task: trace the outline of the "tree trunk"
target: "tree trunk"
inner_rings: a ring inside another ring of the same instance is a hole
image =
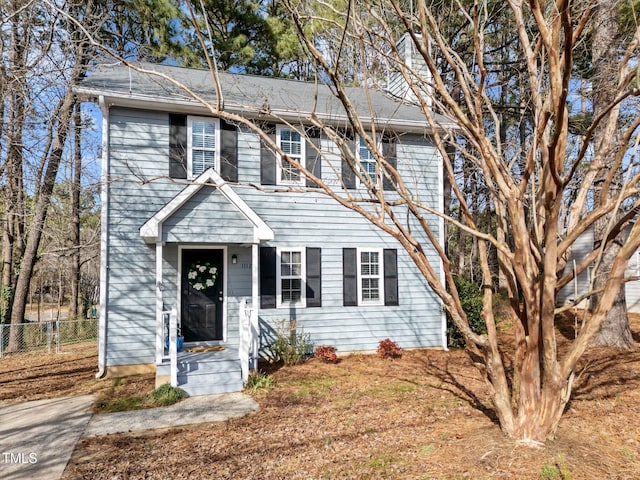
[[[23,322],[27,302],[30,282],[32,273],[37,260],[39,247],[51,197],[71,126],[76,100],[72,88],[84,75],[88,64],[87,51],[88,42],[73,22],[68,22],[68,30],[73,43],[68,47],[74,56],[74,64],[65,93],[56,107],[57,117],[51,119],[54,124],[51,147],[46,153],[46,166],[43,179],[39,189],[24,254],[16,285],[14,303],[11,314],[11,324]],[[76,12],[85,24],[93,20],[92,9],[92,1],[84,5],[71,8],[82,8],[82,14]],[[11,334],[9,347],[11,351],[13,334]],[[13,344],[14,349],[19,345]]]
[[[80,201],[81,179],[82,160],[81,143],[81,118],[80,105],[77,103],[74,115],[74,130],[73,179],[71,187],[71,220],[72,224],[71,235],[71,246],[72,250],[70,266],[70,276],[71,284],[70,289],[69,320],[75,320],[78,316],[80,275]]]
[[[58,126],[52,150],[48,160],[44,180],[35,208],[34,216],[30,226],[30,234],[26,246],[21,268],[16,287],[14,304],[11,315],[11,324],[20,323],[24,320],[30,279],[35,265],[39,246],[51,196],[55,183],[59,166],[63,153],[70,126],[75,100],[73,93],[70,88],[63,99],[59,111]],[[10,336],[9,351],[13,347]]]
[[[3,234],[3,287],[2,296],[4,321],[11,319],[11,323],[21,323],[24,319],[14,322],[11,316],[15,299],[16,271],[22,267],[21,262],[23,243],[21,236],[24,230],[24,216],[19,214],[25,210],[19,203],[24,200],[21,190],[23,185],[22,178],[23,172],[22,131],[25,126],[26,110],[26,68],[24,31],[28,29],[24,24],[20,11],[23,5],[19,2],[13,2],[11,6],[11,45],[9,69],[13,81],[8,86],[6,94],[9,105],[7,113],[7,154],[5,166],[7,179],[6,186],[6,218]],[[23,341],[23,329],[18,326],[11,326],[8,350],[13,351],[21,348]]]
[[[634,342],[628,319],[625,290],[624,284],[617,293],[612,307],[609,311],[594,341],[595,344],[612,347],[623,350],[633,348]],[[611,272],[611,267],[613,260],[620,250],[620,245],[616,240],[607,248],[605,248],[600,266],[595,274],[595,278],[593,284],[596,289],[601,288],[605,283]],[[599,294],[594,300],[594,302],[599,301]],[[606,227],[598,233],[602,236],[602,232]]]
[[[615,89],[611,87],[618,77],[617,69],[619,53],[618,10],[618,2],[614,0],[601,0],[596,11],[593,36],[592,57],[594,76],[592,80],[594,117],[605,111],[613,103],[615,96]],[[595,340],[596,344],[610,346],[622,349],[632,348],[634,344],[629,325],[627,313],[625,290],[624,284],[618,293],[613,306],[609,311]],[[612,165],[609,159],[617,153],[606,145],[611,140],[607,138],[606,127],[607,115],[597,128],[594,138],[595,143],[605,150],[606,154],[594,181],[594,200],[596,204],[618,195],[620,190],[620,175],[610,178]],[[610,242],[605,246],[602,257],[594,273],[593,286],[596,290],[602,288],[611,274],[612,264],[624,240],[620,238]],[[607,239],[608,225],[615,212],[600,219],[594,223],[594,247],[599,248]],[[600,293],[592,297],[591,309],[593,310],[600,300]]]

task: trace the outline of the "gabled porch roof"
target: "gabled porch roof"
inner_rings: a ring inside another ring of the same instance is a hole
[[[214,169],[208,169],[195,179],[161,209],[145,222],[140,229],[140,236],[147,243],[154,243],[163,241],[163,224],[167,221],[182,208],[199,192],[205,187],[214,187],[226,202],[246,219],[249,225],[253,227],[253,234],[252,243],[258,243],[274,239],[274,234],[272,230],[220,176]]]

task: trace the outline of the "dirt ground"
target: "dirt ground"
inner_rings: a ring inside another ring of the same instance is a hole
[[[60,354],[40,352],[7,354],[0,358],[0,405],[35,400],[85,394],[110,395],[114,390],[113,381],[96,379],[97,365],[97,349],[94,342],[65,346],[65,352]],[[122,395],[134,394],[139,391],[145,392],[153,389],[155,382],[155,374],[130,377],[118,388],[118,393]]]
[[[618,353],[596,348],[583,360],[570,402],[553,441],[539,449],[515,443],[501,434],[492,414],[486,386],[463,351],[408,351],[398,360],[385,360],[370,355],[352,355],[333,366],[314,360],[298,366],[276,369],[272,374],[276,384],[270,389],[250,393],[260,405],[259,413],[231,421],[132,434],[118,434],[80,440],[63,477],[69,479],[505,479],[640,479],[640,351]],[[105,392],[113,388],[113,380],[94,380],[95,352],[61,359],[57,356],[19,368],[23,360],[0,359],[0,403],[76,393]],[[152,380],[142,377],[125,380],[131,392],[152,389]],[[639,342],[640,316],[633,316],[631,326]]]

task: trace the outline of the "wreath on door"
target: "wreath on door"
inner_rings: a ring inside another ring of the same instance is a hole
[[[192,263],[187,275],[188,281],[192,288],[199,291],[204,290],[214,285],[218,274],[218,270],[216,266],[212,266],[208,261],[204,263]]]

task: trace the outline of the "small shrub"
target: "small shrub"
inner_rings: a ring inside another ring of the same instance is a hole
[[[114,379],[114,387],[108,392],[103,393],[93,404],[93,411],[96,413],[109,413],[126,411],[172,405],[178,402],[187,395],[182,389],[165,384],[149,393],[142,395],[128,395],[119,388],[125,382],[116,382]]]
[[[270,348],[276,360],[281,360],[287,366],[299,364],[306,360],[312,351],[312,345],[310,341],[310,336],[297,327],[297,322],[293,321],[287,325],[284,321],[276,333],[276,339]]]
[[[402,350],[397,343],[388,338],[380,341],[377,351],[378,355],[384,358],[399,358],[402,354]]]
[[[249,374],[245,387],[246,389],[255,391],[262,390],[269,390],[275,385],[275,381],[273,377],[261,371],[256,370],[252,370]]]
[[[320,359],[326,363],[330,363],[337,364],[340,360],[336,353],[336,348],[332,346],[324,345],[320,345],[315,347],[314,353],[314,357]]]
[[[177,387],[173,387],[169,384],[165,384],[152,391],[150,395],[152,401],[155,406],[165,406],[172,405],[176,403],[185,398],[186,394],[183,390]]]
[[[566,459],[564,455],[560,454],[555,461],[554,466],[547,463],[543,466],[540,476],[541,480],[553,480],[557,479],[562,480],[572,480],[572,475],[566,464]]]
[[[123,397],[109,398],[101,397],[96,400],[93,405],[93,411],[97,413],[110,413],[135,410],[144,408],[144,398],[141,396],[133,396],[131,397]]]
[[[486,333],[486,325],[482,317],[483,301],[483,294],[481,286],[468,280],[461,278],[457,278],[455,282],[462,307],[467,316],[470,328],[477,334],[482,334]],[[464,338],[457,327],[452,321],[450,313],[447,310],[447,334],[449,347],[454,348],[463,348],[465,344]]]

